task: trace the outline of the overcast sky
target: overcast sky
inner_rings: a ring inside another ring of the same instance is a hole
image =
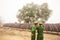
[[[47,2],[49,6],[50,9],[53,10],[53,11],[48,21],[46,22],[49,23],[60,23],[60,7],[59,3],[60,5],[60,0],[0,0],[0,15],[2,19],[5,23],[12,22],[18,22],[17,17],[16,19],[16,14],[17,14],[19,9],[23,7],[23,5],[27,5],[25,4],[34,2],[36,4],[40,4],[41,5],[43,3]]]

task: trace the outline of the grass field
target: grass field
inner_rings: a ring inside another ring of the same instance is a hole
[[[17,29],[9,28],[0,28],[0,40],[31,40],[31,33],[28,31],[21,31]],[[60,36],[58,35],[46,34],[44,32],[44,40],[60,40]]]

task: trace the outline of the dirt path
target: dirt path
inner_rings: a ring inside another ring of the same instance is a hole
[[[30,40],[30,32],[21,32],[20,35],[11,35],[3,34],[5,35],[0,35],[0,40]],[[60,36],[56,35],[46,34],[44,34],[44,40],[60,40]]]
[[[3,28],[5,29],[1,28],[0,31],[0,40],[31,40],[31,33],[27,31],[22,31],[14,29],[9,29]],[[58,35],[46,34],[44,34],[44,40],[60,40],[60,36]]]
[[[23,38],[19,36],[15,36],[7,35],[2,35],[4,36],[0,36],[0,40],[25,40]]]

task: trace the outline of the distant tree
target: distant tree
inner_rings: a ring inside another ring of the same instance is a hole
[[[40,18],[44,20],[46,20],[43,22],[47,21],[49,17],[50,13],[51,15],[51,11],[48,7],[48,4],[46,3],[41,4],[43,5],[39,5],[32,3],[30,4],[28,4],[22,7],[24,8],[20,9],[19,8],[19,12],[18,10],[19,14],[17,16],[19,23],[22,19],[25,23],[33,23],[33,22],[38,20]]]
[[[2,18],[0,16],[0,28],[2,24]]]

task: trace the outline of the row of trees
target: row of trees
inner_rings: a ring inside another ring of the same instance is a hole
[[[33,22],[38,20],[39,19],[45,20],[43,21],[46,22],[50,16],[52,9],[51,11],[48,7],[48,4],[46,3],[41,4],[43,5],[40,5],[32,3],[30,4],[26,4],[25,7],[24,5],[22,9],[19,9],[18,13],[19,11],[19,14],[17,16],[19,22],[23,21],[22,20],[26,23],[33,23]]]

